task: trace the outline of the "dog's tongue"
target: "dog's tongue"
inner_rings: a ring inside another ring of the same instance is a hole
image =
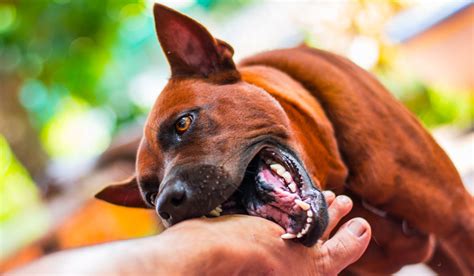
[[[304,225],[306,218],[306,213],[294,202],[301,199],[297,192],[291,192],[286,184],[284,179],[271,170],[268,165],[261,163],[258,168],[258,172],[255,178],[255,185],[246,187],[245,195],[243,199],[243,203],[246,209],[249,214],[262,217],[273,221],[285,228],[287,233],[298,233],[301,229],[301,225]]]

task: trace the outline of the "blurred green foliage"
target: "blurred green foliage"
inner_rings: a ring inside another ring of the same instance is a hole
[[[413,112],[420,121],[428,128],[433,128],[442,125],[454,125],[460,128],[471,128],[474,121],[474,97],[467,91],[459,91],[450,89],[443,87],[431,86],[412,78],[400,78],[393,75],[397,73],[392,72],[392,76],[388,77],[382,74],[380,76],[382,81],[397,98],[401,100],[408,109]]]
[[[154,37],[151,16],[144,16],[146,6],[140,1],[123,1],[119,0],[107,1],[39,1],[20,1],[9,4],[0,4],[0,15],[4,14],[0,27],[0,59],[2,64],[0,70],[19,75],[25,80],[21,95],[21,100],[30,113],[33,121],[39,129],[43,128],[57,113],[64,98],[71,96],[81,99],[91,105],[109,108],[117,113],[117,123],[130,120],[141,111],[126,99],[126,85],[124,77],[140,64],[140,62],[126,63],[120,62],[132,55],[139,58],[133,50],[139,47],[143,40]]]
[[[44,209],[36,186],[26,171],[14,156],[5,138],[0,134],[0,243],[1,247],[0,254],[0,260],[4,258],[20,244],[24,244],[33,240],[42,235],[46,229],[48,221],[47,215]]]

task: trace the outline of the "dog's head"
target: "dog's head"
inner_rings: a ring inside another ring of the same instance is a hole
[[[262,89],[242,81],[232,59],[233,49],[226,43],[216,39],[199,23],[158,3],[154,8],[156,27],[159,40],[170,65],[172,76],[157,100],[148,118],[137,156],[136,176],[123,183],[108,187],[98,194],[98,198],[120,205],[154,208],[167,226],[189,218],[239,213],[255,215],[274,221],[286,229],[288,238],[296,238],[307,246],[313,245],[321,235],[327,224],[327,216],[325,200],[307,172],[299,156],[289,125],[288,117],[281,106],[272,96]]]

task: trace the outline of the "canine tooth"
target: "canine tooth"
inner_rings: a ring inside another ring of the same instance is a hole
[[[282,176],[287,184],[292,182],[292,178],[291,174],[287,171],[285,171]]]
[[[305,220],[309,223],[312,222],[312,218],[309,217]]]
[[[301,232],[296,235],[297,238],[301,238],[303,235]]]
[[[296,200],[294,201],[298,206],[304,210],[305,211],[309,211],[308,212],[308,215],[310,211],[307,210],[311,209],[310,208],[310,205],[307,203],[298,199],[294,199]]]
[[[216,210],[216,211],[220,213],[223,211],[220,205],[214,209]]]
[[[301,232],[302,234],[306,234],[308,232],[311,225],[308,223],[306,224],[305,225]]]
[[[283,239],[293,239],[297,237],[297,235],[290,233],[284,233],[286,234],[282,234],[281,237]]]
[[[313,216],[313,212],[310,210],[307,211],[307,216],[310,217],[312,217]]]
[[[214,209],[215,210],[212,210],[209,214],[216,217],[220,216],[220,213]]]
[[[282,176],[285,171],[286,171],[284,167],[282,165],[275,163],[274,163],[270,165],[270,168],[279,175]]]
[[[297,189],[297,187],[295,183],[293,182],[291,182],[288,186],[288,187],[291,191],[291,192],[295,193]]]

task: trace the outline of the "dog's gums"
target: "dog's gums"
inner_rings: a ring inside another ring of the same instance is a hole
[[[284,239],[298,239],[305,245],[310,246],[314,244],[320,236],[325,228],[327,219],[326,204],[320,193],[313,185],[299,161],[286,151],[271,147],[266,147],[259,152],[250,163],[245,173],[243,182],[231,197],[211,211],[208,216],[216,216],[237,213],[248,214],[268,219],[277,223],[285,229],[286,233],[280,237]]]

